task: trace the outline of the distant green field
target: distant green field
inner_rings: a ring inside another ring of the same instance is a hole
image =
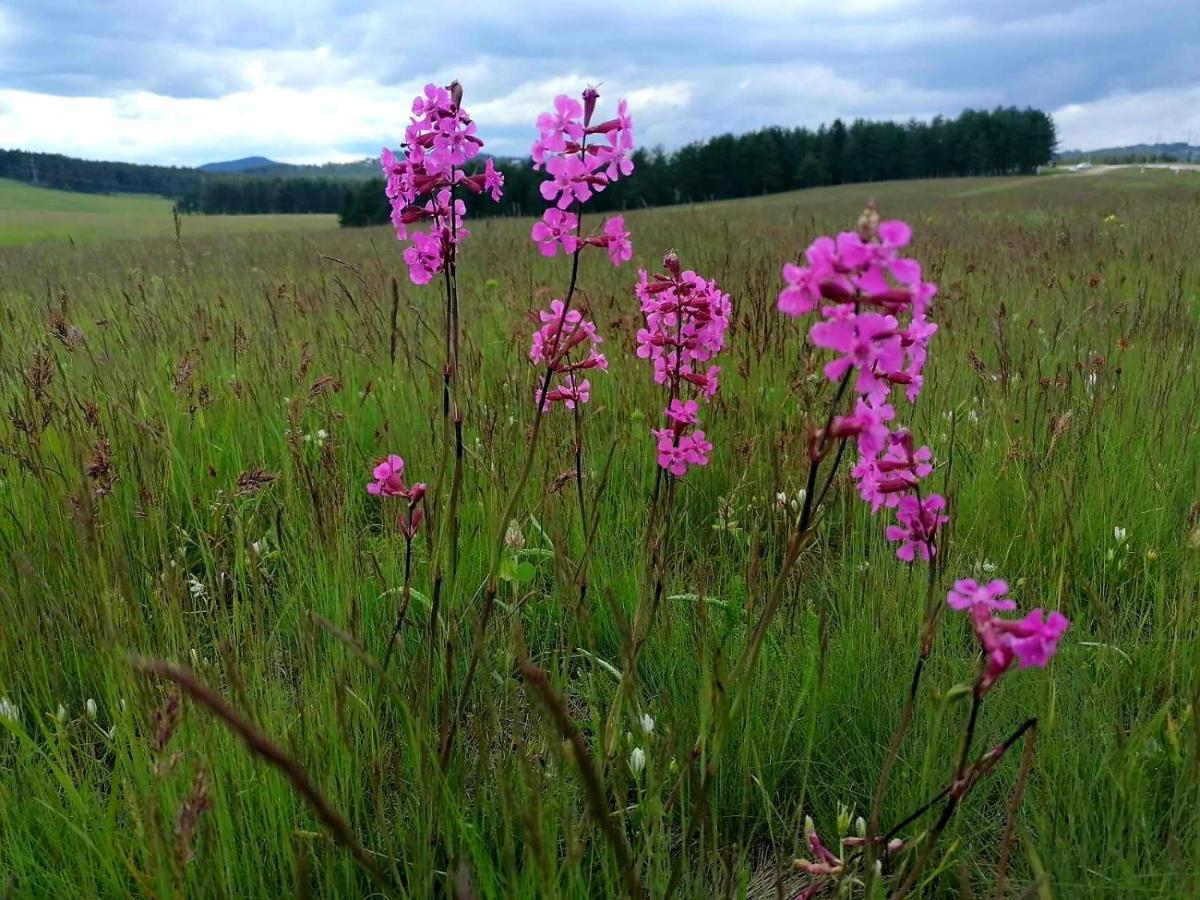
[[[0,178],[0,245],[18,245],[49,241],[88,242],[101,239],[170,236],[174,229],[171,200],[159,196],[120,194],[116,195],[85,194],[38,187]],[[327,214],[306,215],[191,215],[184,218],[183,231],[188,236],[328,229],[336,226],[336,216]]]

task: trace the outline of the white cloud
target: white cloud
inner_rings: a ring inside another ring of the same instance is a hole
[[[1065,105],[1052,112],[1057,127],[1060,146],[1064,149],[1089,149],[1145,143],[1185,141],[1200,142],[1200,82],[1190,86],[1114,94],[1095,101]]]

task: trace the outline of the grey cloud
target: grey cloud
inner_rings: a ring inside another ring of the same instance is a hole
[[[774,124],[816,124],[833,118],[953,115],[966,105],[1031,104],[1049,109],[1106,98],[1108,94],[1196,84],[1195,60],[1200,53],[1200,17],[1177,0],[1068,0],[1052,5],[1040,0],[878,0],[830,4],[781,0],[658,0],[649,14],[643,0],[609,0],[601,6],[520,0],[505,4],[445,4],[431,15],[429,5],[396,0],[368,0],[351,9],[335,0],[106,0],[8,0],[0,25],[0,88],[63,95],[113,97],[139,90],[176,98],[216,98],[253,87],[253,70],[280,86],[302,91],[359,80],[401,92],[423,82],[468,73],[474,103],[498,100],[564,76],[594,77],[627,91],[648,85],[687,84],[687,106],[666,108],[642,133],[672,146],[716,133]],[[494,138],[499,149],[515,153],[527,143],[527,130],[502,124]],[[375,152],[354,142],[345,151]],[[279,148],[246,148],[281,153]]]

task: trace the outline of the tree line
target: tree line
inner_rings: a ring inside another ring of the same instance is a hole
[[[1041,110],[1009,107],[989,111],[968,109],[955,118],[936,117],[928,122],[878,122],[859,119],[847,126],[841,119],[819,129],[771,127],[741,135],[726,134],[689,144],[674,151],[639,148],[634,155],[637,176],[620,181],[589,201],[589,209],[604,211],[743,197],[825,185],[916,178],[1029,173],[1052,160],[1057,142],[1052,118]],[[536,216],[546,205],[538,191],[545,174],[531,170],[528,160],[507,159],[495,161],[505,176],[505,195],[499,204],[483,203],[473,196],[465,197],[470,214]],[[347,192],[339,220],[348,227],[388,222],[391,211],[379,181],[366,182]]]
[[[912,178],[1025,173],[1051,161],[1057,144],[1053,120],[1041,110],[1009,108],[965,111],[955,118],[937,117],[928,122],[854,121],[847,126],[841,119],[819,129],[771,127],[740,135],[725,134],[689,144],[673,151],[641,148],[633,154],[638,175],[615,184],[589,202],[589,208],[604,211],[751,196],[824,185]],[[343,226],[378,224],[389,221],[390,210],[379,177],[358,180],[309,174],[214,174],[191,168],[82,160],[61,155],[0,149],[0,177],[66,190],[100,193],[150,193],[170,197],[184,213],[339,213]],[[527,159],[496,160],[506,179],[505,197],[497,205],[469,195],[465,200],[473,215],[536,215],[546,206],[538,191],[545,174],[533,171]]]
[[[225,214],[299,213],[339,213],[344,207],[347,195],[358,191],[363,181],[324,177],[264,176],[231,174],[217,176],[209,175],[176,198],[177,206],[182,213]],[[381,183],[372,179],[368,182],[381,189]]]
[[[152,165],[133,163],[85,160],[58,154],[0,149],[0,177],[55,189],[89,193],[137,193],[156,194],[176,199],[202,181],[206,174],[194,168]]]

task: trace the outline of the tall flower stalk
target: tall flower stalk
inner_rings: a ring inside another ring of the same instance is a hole
[[[457,276],[459,248],[470,232],[462,223],[467,210],[461,191],[487,195],[494,201],[501,200],[504,177],[488,158],[481,172],[468,173],[465,166],[478,156],[484,144],[478,136],[476,124],[462,104],[463,88],[457,81],[443,88],[429,83],[412,104],[412,113],[400,154],[384,148],[380,156],[397,239],[409,242],[403,254],[412,283],[425,286],[441,275],[444,294],[442,390],[443,437],[438,471],[432,494],[439,513],[434,592],[440,594],[444,561],[452,574],[457,570],[460,497],[463,473],[462,412],[458,398],[461,324]],[[453,454],[453,469],[449,497],[443,497],[444,480]]]
[[[624,100],[619,101],[615,117],[593,125],[599,92],[591,86],[582,92],[582,103],[562,94],[555,98],[553,111],[541,114],[536,121],[539,135],[531,147],[533,166],[551,176],[540,186],[541,197],[554,204],[531,229],[531,238],[544,256],[555,256],[560,250],[572,257],[567,291],[540,314],[542,325],[532,341],[531,360],[543,367],[534,392],[535,419],[529,434],[524,461],[498,519],[484,587],[484,596],[460,699],[442,740],[441,763],[448,764],[459,725],[474,681],[498,591],[498,579],[508,525],[516,511],[533,468],[545,414],[558,402],[574,413],[576,426],[576,477],[585,541],[588,529],[582,489],[582,407],[590,398],[590,382],[581,374],[589,369],[604,370],[608,361],[591,347],[581,359],[570,356],[580,345],[599,343],[594,325],[573,308],[579,278],[581,255],[588,247],[604,248],[614,266],[632,257],[632,245],[622,216],[609,217],[595,234],[583,234],[583,205],[593,196],[632,172],[633,126]]]

